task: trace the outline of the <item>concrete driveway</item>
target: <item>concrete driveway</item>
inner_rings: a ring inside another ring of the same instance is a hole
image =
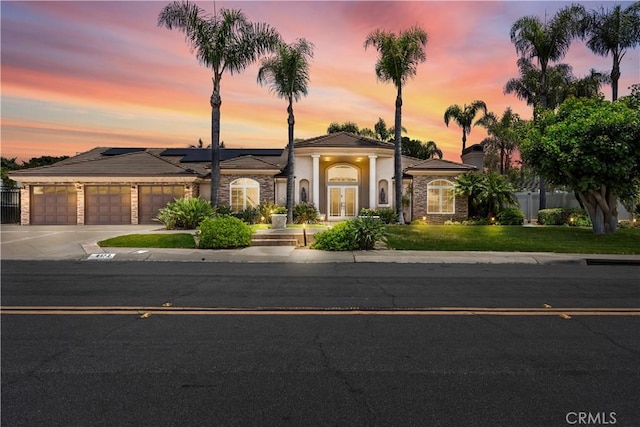
[[[3,224],[0,229],[1,250],[0,255],[1,259],[80,259],[91,253],[90,249],[97,242],[112,237],[121,235],[146,233],[164,230],[164,226],[153,224],[149,225],[95,226],[23,226],[11,224],[7,225]]]

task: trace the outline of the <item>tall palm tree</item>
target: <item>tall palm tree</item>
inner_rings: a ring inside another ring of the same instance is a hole
[[[423,144],[422,148],[422,152],[423,158],[428,159],[433,159],[437,158],[442,159],[443,153],[441,149],[439,149],[434,141],[430,140]]]
[[[526,59],[537,59],[540,72],[540,82],[538,88],[538,98],[534,107],[534,121],[536,120],[535,113],[536,106],[546,110],[550,108],[549,101],[548,69],[551,62],[560,60],[566,55],[573,38],[580,34],[581,22],[584,18],[584,9],[580,6],[572,5],[562,9],[548,21],[543,22],[537,16],[526,16],[519,19],[512,25],[510,32],[510,38],[515,47],[517,53]],[[539,209],[546,209],[546,191],[544,179],[540,179],[540,190]]]
[[[395,202],[396,211],[398,218],[398,223],[404,224],[402,197],[403,190],[402,181],[401,143],[402,119],[402,89],[408,80],[417,74],[417,66],[426,60],[425,48],[428,40],[428,36],[425,30],[417,25],[397,34],[377,29],[367,36],[364,43],[364,48],[374,47],[378,51],[379,56],[375,66],[375,72],[378,79],[384,82],[392,82],[396,88],[397,92],[395,104],[394,148]]]
[[[611,54],[613,62],[611,73],[612,100],[616,101],[618,97],[618,82],[621,75],[620,70],[620,63],[627,50],[640,45],[640,2],[635,2],[623,10],[621,5],[617,5],[610,9],[593,10],[587,16],[581,29],[581,36],[587,40],[587,45],[591,51],[598,55],[605,57]]]
[[[288,114],[288,151],[286,203],[287,207],[287,223],[293,223],[294,169],[294,128],[295,120],[293,110],[293,101],[299,101],[301,97],[308,95],[309,71],[309,62],[313,55],[313,44],[303,39],[299,39],[289,45],[282,43],[278,46],[275,56],[262,59],[257,79],[261,85],[268,85],[271,92],[281,99],[287,100],[288,104],[287,110]]]
[[[188,1],[174,1],[163,8],[158,17],[158,26],[165,27],[171,30],[175,28],[183,32],[187,42],[196,53],[198,61],[213,71],[213,91],[209,102],[212,108],[211,121],[211,204],[217,207],[220,178],[219,152],[220,146],[220,108],[222,102],[220,88],[221,80],[225,70],[232,74],[241,72],[265,53],[270,51],[280,42],[280,36],[275,29],[264,23],[251,23],[240,10],[221,9],[220,14],[209,15],[197,5]]]
[[[466,145],[467,135],[470,134],[474,118],[481,109],[485,115],[487,112],[487,107],[484,101],[476,100],[469,105],[464,104],[463,108],[456,104],[450,106],[445,110],[444,117],[444,121],[447,126],[452,118],[462,129],[462,151],[465,151]]]

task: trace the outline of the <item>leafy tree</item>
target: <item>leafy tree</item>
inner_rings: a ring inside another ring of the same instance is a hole
[[[442,151],[439,149],[434,141],[428,141],[426,144],[419,140],[411,139],[408,137],[402,137],[402,154],[408,156],[420,159],[428,159],[437,157],[441,159],[443,155]]]
[[[467,135],[470,134],[474,119],[478,112],[481,111],[485,114],[487,113],[487,107],[483,100],[475,100],[469,105],[460,106],[456,104],[450,106],[445,110],[444,117],[444,121],[447,126],[452,118],[462,129],[462,151],[465,151],[466,145]]]
[[[473,172],[467,172],[456,177],[455,190],[456,194],[465,197],[467,197],[470,217],[476,217],[482,215],[482,210],[480,204],[480,195],[485,189],[485,176],[483,173]]]
[[[535,16],[526,16],[519,19],[512,25],[510,32],[510,38],[515,47],[517,53],[526,60],[537,59],[539,70],[539,80],[536,85],[536,95],[532,100],[534,104],[534,122],[536,118],[536,108],[543,110],[551,108],[549,100],[549,68],[550,62],[561,60],[566,55],[573,38],[580,33],[580,21],[583,16],[583,8],[573,5],[562,9],[548,21],[544,22]],[[546,209],[546,192],[544,180],[540,179],[540,192],[539,209]]]
[[[286,206],[288,223],[293,223],[294,191],[294,153],[294,131],[295,119],[293,111],[293,101],[299,101],[301,97],[308,95],[309,73],[309,61],[313,56],[313,44],[304,39],[300,39],[289,45],[283,43],[278,48],[275,56],[263,59],[258,74],[258,82],[263,85],[268,85],[273,93],[280,98],[287,100],[288,124],[288,152]]]
[[[187,42],[196,53],[198,61],[213,71],[213,90],[210,100],[211,110],[211,203],[214,207],[218,205],[218,197],[220,178],[219,150],[220,146],[220,110],[222,102],[220,86],[222,77],[226,70],[231,74],[240,73],[264,54],[273,50],[280,41],[280,36],[275,29],[264,23],[251,23],[240,10],[221,9],[219,15],[209,16],[197,5],[188,1],[174,1],[163,8],[158,17],[158,26],[165,27],[171,30],[175,28],[183,32]]]
[[[640,189],[640,110],[631,106],[629,100],[614,102],[609,102],[602,99],[570,98],[559,107],[557,112],[549,111],[541,118],[542,126],[532,126],[527,138],[522,142],[522,152],[527,161],[532,165],[550,182],[572,188],[589,213],[595,234],[614,233],[617,226],[617,199],[634,200]]]
[[[397,92],[395,103],[394,147],[395,205],[399,223],[404,224],[402,197],[403,195],[401,154],[402,106],[402,89],[408,79],[417,75],[417,66],[426,60],[425,48],[428,40],[427,32],[418,26],[414,26],[405,31],[400,31],[399,35],[378,29],[370,33],[365,39],[364,48],[373,47],[378,51],[379,55],[375,68],[377,78],[384,82],[392,82],[396,88]]]
[[[355,134],[359,134],[360,132],[358,125],[356,123],[349,121],[342,123],[332,122],[327,129],[327,134],[342,132],[347,132]]]
[[[616,101],[618,97],[618,82],[621,75],[620,70],[620,64],[627,50],[640,45],[640,2],[635,2],[623,10],[621,5],[617,5],[610,9],[591,10],[582,21],[581,36],[587,40],[587,45],[591,51],[600,56],[606,57],[611,54],[613,63],[611,73],[612,100]]]
[[[69,156],[42,156],[38,157],[34,157],[30,159],[26,162],[23,162],[20,168],[23,169],[32,168],[51,165],[61,161],[69,158]]]

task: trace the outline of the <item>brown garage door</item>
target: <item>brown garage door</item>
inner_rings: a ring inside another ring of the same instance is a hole
[[[95,225],[96,224],[131,224],[131,186],[104,185],[85,186],[85,224]]]
[[[145,224],[154,223],[153,219],[157,216],[159,209],[166,206],[167,203],[172,202],[176,199],[184,197],[184,187],[181,185],[141,185],[138,187],[139,195],[139,224]]]
[[[73,225],[77,224],[77,194],[75,186],[56,185],[40,186],[31,186],[30,215],[30,223],[36,225]]]

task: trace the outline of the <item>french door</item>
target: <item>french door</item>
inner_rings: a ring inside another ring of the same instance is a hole
[[[357,215],[358,212],[357,199],[358,186],[328,186],[328,214],[329,218],[334,220],[358,216]]]

